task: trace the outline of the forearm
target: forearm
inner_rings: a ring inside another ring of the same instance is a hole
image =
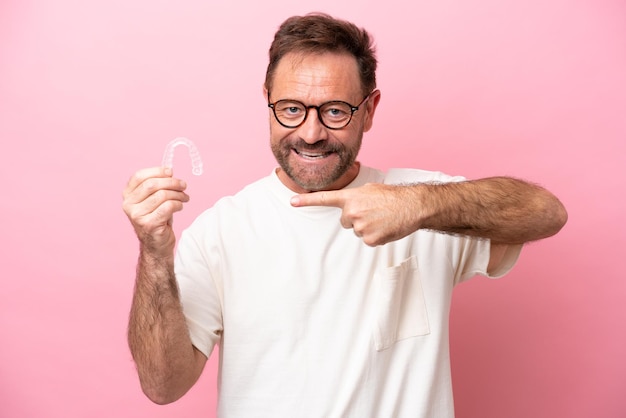
[[[548,191],[538,186],[516,179],[505,177],[496,177],[479,180],[431,185],[417,185],[414,190],[421,205],[419,228],[430,229],[445,232],[463,234],[491,239],[493,243],[510,244],[519,244],[548,237],[558,232],[567,221],[567,214],[561,202]]]
[[[192,345],[181,306],[171,258],[154,258],[141,251],[137,268],[137,275],[129,322],[128,337],[130,349],[136,364],[143,391],[153,401],[161,404],[171,402],[181,397],[197,380],[202,369],[198,358],[199,354]]]

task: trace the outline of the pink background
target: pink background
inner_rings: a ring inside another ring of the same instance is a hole
[[[380,168],[417,167],[468,176],[512,175],[543,184],[561,198],[569,210],[569,223],[557,237],[528,245],[513,273],[498,282],[477,278],[457,288],[452,315],[452,359],[458,418],[545,417],[623,417],[626,413],[626,284],[622,264],[626,257],[624,177],[626,153],[626,3],[616,0],[442,1],[319,1],[304,6],[292,0],[231,2],[128,0],[1,0],[0,5],[0,101],[2,250],[0,254],[0,417],[214,417],[216,360],[214,355],[199,384],[182,400],[165,408],[153,405],[142,395],[124,338],[138,244],[121,209],[121,192],[129,176],[138,168],[159,164],[165,144],[178,135],[196,141],[205,161],[205,175],[191,177],[188,156],[179,148],[175,160],[178,175],[187,179],[192,200],[174,223],[178,231],[218,198],[271,171],[275,163],[268,147],[267,111],[261,92],[268,47],[276,27],[288,16],[320,9],[367,27],[376,38],[380,60],[379,85],[383,95],[373,130],[366,135],[361,161]]]

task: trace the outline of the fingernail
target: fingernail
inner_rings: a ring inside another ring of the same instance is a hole
[[[298,206],[300,202],[300,198],[297,196],[295,196],[290,199],[291,206]]]

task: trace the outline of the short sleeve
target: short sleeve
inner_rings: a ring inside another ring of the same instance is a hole
[[[489,239],[471,237],[462,235],[447,235],[446,239],[449,262],[454,272],[454,281],[455,285],[477,275],[481,275],[491,278],[499,278],[507,274],[515,264],[520,254],[523,245],[512,245],[507,248],[504,256],[500,262],[491,272],[486,271],[490,260],[490,253],[491,243]],[[386,173],[384,184],[444,183],[466,181],[466,177],[458,176],[451,176],[441,172],[412,169],[401,169],[393,168]]]
[[[498,265],[489,272],[488,267],[490,261],[491,243],[490,239],[484,239],[464,236],[460,236],[452,243],[451,254],[451,260],[453,264],[458,263],[456,267],[455,285],[469,279],[474,276],[479,275],[494,279],[502,277],[508,273],[514,266],[521,252],[523,245],[512,245],[508,246],[502,259]]]
[[[490,272],[486,273],[485,276],[491,278],[499,278],[507,274],[513,267],[516,263],[521,253],[524,244],[517,244],[515,245],[508,245],[506,249],[505,253],[502,259],[498,265]]]
[[[216,284],[214,273],[211,269],[206,247],[203,242],[202,234],[196,235],[192,230],[185,230],[182,234],[178,244],[175,261],[175,273],[179,287],[182,306],[193,345],[207,357],[211,354],[212,350],[219,341],[223,330],[221,289]]]

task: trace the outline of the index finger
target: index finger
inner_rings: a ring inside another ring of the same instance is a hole
[[[152,167],[139,170],[130,178],[127,184],[127,189],[133,190],[139,185],[149,178],[163,178],[172,176],[172,169],[165,167]]]
[[[322,206],[343,208],[346,200],[345,196],[342,190],[336,190],[334,191],[324,191],[301,194],[292,197],[290,201],[291,205],[295,207],[314,206]]]

